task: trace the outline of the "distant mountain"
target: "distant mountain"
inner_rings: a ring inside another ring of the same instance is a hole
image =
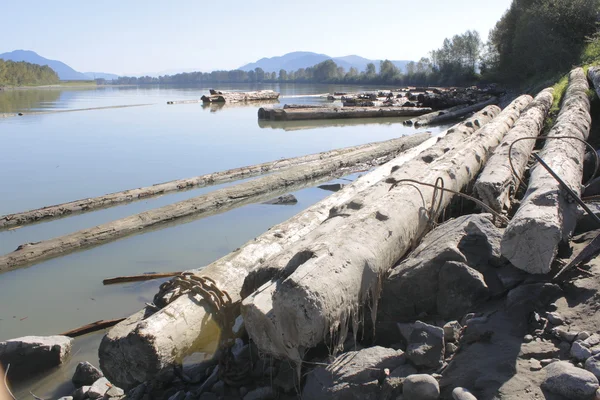
[[[340,57],[332,57],[327,55],[310,52],[293,52],[280,56],[268,58],[263,58],[253,63],[246,64],[238,69],[246,71],[253,70],[258,67],[262,68],[266,72],[274,72],[278,73],[281,68],[287,71],[296,70],[300,68],[304,68],[311,67],[321,62],[331,59],[339,66],[343,67],[347,72],[352,67],[356,68],[360,71],[365,71],[367,63],[374,63],[378,71],[381,60],[371,60],[355,55]],[[391,60],[401,71],[405,71],[409,60]]]
[[[120,76],[118,75],[109,73],[95,72],[85,72],[84,75],[85,75],[91,79],[100,79],[111,80],[116,79]]]
[[[51,60],[45,58],[32,51],[22,50],[16,50],[11,52],[0,54],[0,59],[9,60],[17,62],[24,61],[35,64],[42,65],[47,65],[55,71],[61,80],[91,80],[91,78],[82,73],[76,71],[61,61]]]

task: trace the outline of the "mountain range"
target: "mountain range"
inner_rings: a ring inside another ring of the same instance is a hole
[[[18,62],[25,61],[34,64],[43,65],[47,65],[55,71],[58,75],[60,80],[93,80],[88,76],[75,70],[66,64],[60,61],[47,59],[32,51],[24,50],[16,50],[14,51],[0,54],[0,59],[8,60]]]
[[[330,59],[334,61],[338,66],[343,67],[347,72],[352,67],[356,68],[359,72],[365,70],[368,63],[374,63],[378,71],[381,60],[373,60],[354,55],[339,57],[333,57],[323,54],[299,51],[285,54],[286,55],[267,58],[263,58],[255,62],[244,65],[238,69],[248,71],[257,68],[261,68],[266,72],[274,72],[278,73],[281,69],[288,71],[296,70],[303,68],[311,67],[319,63]],[[391,60],[401,71],[405,71],[406,66],[411,60]]]

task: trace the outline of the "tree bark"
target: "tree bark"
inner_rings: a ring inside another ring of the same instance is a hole
[[[480,110],[489,105],[495,104],[499,103],[497,97],[493,97],[488,100],[466,107],[440,115],[436,116],[433,115],[429,117],[425,115],[423,120],[418,119],[414,119],[413,123],[415,127],[421,126],[428,125],[440,124],[456,120],[469,114]]]
[[[534,138],[538,136],[543,128],[546,116],[553,102],[554,89],[548,88],[539,93],[531,104],[523,113],[511,131],[507,134],[490,159],[474,185],[474,193],[486,204],[497,212],[510,211],[511,207],[511,198],[515,193],[520,183],[511,170],[509,159],[509,149],[512,143],[521,138]],[[511,153],[513,165],[519,179],[523,177],[529,159],[535,144],[535,140],[522,140],[513,146]]]
[[[290,192],[292,184],[300,186],[323,177],[328,177],[344,168],[351,168],[357,165],[406,150],[425,141],[431,135],[425,133],[404,137],[375,145],[371,147],[328,159],[316,161],[291,168],[285,171],[269,175],[173,204],[155,209],[49,240],[22,245],[15,251],[0,257],[0,272],[35,263],[54,257],[105,243],[149,229],[179,219],[190,217],[196,218],[242,205],[263,200],[270,200],[274,194],[285,194]]]
[[[576,225],[577,204],[566,199],[566,193],[555,179],[540,165],[536,164],[532,169],[528,188],[519,208],[506,230],[501,243],[502,254],[516,267],[533,274],[541,274],[549,272],[560,242],[569,238]],[[572,136],[586,141],[589,134],[591,122],[590,111],[590,103],[586,92],[589,88],[587,79],[582,68],[576,68],[569,74],[569,85],[563,99],[563,103],[555,124],[547,136]],[[547,140],[543,149],[539,155],[560,178],[579,196],[581,191],[585,145],[577,140],[562,139],[560,140]]]
[[[311,162],[327,159],[358,151],[372,149],[387,142],[376,142],[328,151],[299,157],[279,159],[274,161],[216,172],[191,178],[180,179],[145,187],[117,192],[97,197],[78,200],[28,211],[0,216],[0,231],[15,226],[21,226],[42,221],[78,214],[111,207],[116,205],[145,199],[176,191],[187,190],[194,188],[199,188],[248,178],[286,169]]]
[[[277,265],[285,265],[280,278],[263,285],[242,303],[242,312],[247,331],[260,350],[275,357],[288,359],[299,364],[307,350],[325,341],[333,349],[338,349],[346,338],[351,320],[354,325],[355,334],[362,318],[361,311],[369,300],[374,320],[383,276],[416,242],[425,232],[430,223],[426,210],[431,207],[433,188],[404,184],[397,187],[388,185],[388,193],[372,199],[369,191],[356,196],[347,205],[337,210],[337,218],[332,218],[299,242],[268,262]],[[474,179],[494,148],[514,123],[522,110],[530,101],[530,96],[522,96],[516,100],[496,118],[479,130],[460,145],[434,160],[420,156],[413,162],[394,172],[386,182],[394,182],[408,178],[435,185],[437,178],[443,178],[447,189],[461,190]],[[453,197],[447,193],[438,201],[443,209]]]
[[[432,108],[400,107],[324,107],[322,108],[292,108],[286,109],[260,108],[258,112],[258,118],[263,120],[280,121],[315,120],[330,119],[359,118],[405,117],[427,114]]]
[[[261,100],[274,100],[278,99],[280,94],[271,90],[265,90],[250,92],[229,92],[215,91],[211,89],[211,93],[209,96],[203,95],[201,100],[206,103],[231,103],[252,101]]]

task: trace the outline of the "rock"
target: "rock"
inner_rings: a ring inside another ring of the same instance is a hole
[[[587,347],[584,345],[583,341],[577,340],[572,344],[570,352],[571,357],[579,361],[584,361],[588,359],[588,358],[592,356],[591,350]]]
[[[345,185],[340,183],[335,183],[337,184],[326,184],[318,186],[319,189],[335,192],[336,192],[342,189]]]
[[[105,399],[113,399],[123,397],[125,394],[124,390],[115,386],[111,386],[105,394]]]
[[[593,356],[588,358],[585,363],[585,369],[592,373],[593,374],[598,378],[600,378],[600,355],[595,355]]]
[[[180,390],[168,398],[168,400],[184,400],[187,394],[184,390]]]
[[[425,374],[415,374],[406,378],[403,385],[403,392],[404,400],[438,400],[440,393],[439,384],[432,376]]]
[[[87,398],[87,394],[91,386],[83,386],[79,388],[78,388],[73,392],[73,396],[72,396],[74,400],[83,400]]]
[[[509,264],[507,264],[495,269],[496,276],[502,287],[503,291],[507,291],[513,289],[524,281],[528,275],[527,273]]]
[[[72,381],[76,388],[80,387],[85,385],[90,386],[99,379],[104,376],[102,372],[97,368],[88,362],[86,361],[84,362],[80,362],[77,366],[74,374],[72,378]]]
[[[243,400],[261,400],[274,399],[276,394],[274,390],[268,386],[264,386],[266,387],[261,387],[253,390],[247,393],[243,398]]]
[[[528,334],[526,335],[525,335],[523,340],[524,340],[525,343],[528,343],[534,340],[534,337],[532,335]]]
[[[533,283],[519,286],[508,292],[506,299],[506,308],[523,313],[530,313],[536,308],[541,308],[552,301],[562,293],[561,289],[558,285],[549,283]]]
[[[296,388],[300,387],[297,377],[296,370],[288,363],[282,363],[282,364],[277,375],[273,381],[273,385],[278,388],[287,393],[293,392]]]
[[[583,331],[579,333],[576,338],[577,340],[581,340],[582,341],[588,339],[590,336],[589,332]]]
[[[584,340],[583,341],[586,347],[593,347],[599,344],[600,344],[600,335],[594,333],[586,339]]]
[[[559,350],[551,341],[541,340],[537,340],[531,342],[522,344],[520,351],[519,356],[526,359],[531,358],[541,359],[546,358],[551,358],[558,354]]]
[[[458,346],[456,344],[452,343],[446,343],[445,348],[445,357],[447,358],[451,356],[458,350]]]
[[[567,342],[573,342],[577,336],[579,332],[572,332],[568,331],[562,327],[556,327],[552,329],[552,334],[558,338]]]
[[[416,374],[417,374],[417,370],[411,365],[410,364],[406,364],[400,366],[396,368],[390,373],[389,377],[392,378],[405,378],[411,375]]]
[[[586,399],[594,396],[599,386],[598,380],[591,372],[578,368],[567,362],[563,361],[559,361],[551,364],[544,368],[546,372],[546,376],[542,384],[542,388],[550,392],[561,395],[569,399]]]
[[[469,313],[465,315],[461,321],[461,325],[463,326],[467,325],[468,322],[472,319],[476,317],[476,314],[474,313]]]
[[[28,336],[0,342],[0,363],[5,367],[10,363],[9,378],[16,379],[29,375],[44,371],[61,364],[70,356],[73,339],[65,336]]]
[[[309,373],[302,394],[303,398],[316,400],[323,399],[378,399],[381,393],[381,387],[378,382],[382,377],[382,373],[386,368],[393,372],[397,367],[406,364],[406,358],[401,350],[397,350],[376,346],[357,351],[353,351],[341,354],[330,365],[317,367]]]
[[[477,400],[477,398],[468,390],[464,388],[460,387],[456,387],[452,392],[452,398],[455,400]]]
[[[141,400],[145,393],[147,388],[147,383],[142,383],[127,392],[127,399],[130,400]]]
[[[443,326],[444,336],[444,340],[447,342],[456,342],[459,340],[462,327],[458,321],[450,321]]]
[[[560,361],[561,360],[557,358],[553,358],[551,359],[544,359],[540,360],[540,364],[544,367],[554,362]]]
[[[262,204],[271,205],[293,205],[297,203],[298,201],[296,197],[294,195],[290,194],[286,194],[262,203]]]
[[[546,317],[551,324],[556,325],[561,325],[565,322],[563,318],[559,313],[555,312],[548,312],[546,315]]]
[[[464,314],[475,304],[480,301],[487,299],[489,291],[482,274],[462,262],[448,261],[441,267],[438,277],[437,310],[442,317],[447,318],[457,317]]]
[[[411,333],[406,352],[406,356],[411,362],[417,366],[429,367],[434,368],[439,367],[443,361],[445,352],[444,343],[444,329],[427,324],[420,321],[414,323],[414,328]]]
[[[541,362],[533,358],[529,360],[529,369],[532,371],[538,371],[542,369],[543,368]]]
[[[223,396],[225,392],[225,383],[222,381],[218,381],[212,386],[211,391],[214,393],[220,396]]]
[[[198,400],[219,400],[219,396],[216,394],[212,392],[203,392],[198,398]],[[254,399],[263,399],[260,397],[258,397]]]
[[[64,396],[58,399],[59,400],[73,400],[73,397],[71,396]]]

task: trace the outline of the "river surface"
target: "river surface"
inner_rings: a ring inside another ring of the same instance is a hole
[[[0,119],[0,215],[232,168],[393,138],[417,131],[402,125],[403,119],[390,118],[343,121],[272,123],[257,120],[258,105],[209,107],[198,104],[166,105],[167,101],[197,99],[208,92],[206,87],[100,87],[95,89],[64,89],[18,90],[0,92],[0,113],[62,110],[151,103],[147,106],[13,117]],[[2,274],[0,278],[0,340],[29,335],[57,334],[97,320],[129,316],[150,302],[163,280],[103,287],[102,279],[121,275],[187,270],[208,264],[332,193],[316,188],[307,188],[294,193],[299,203],[291,206],[252,204],[220,214],[156,230]],[[22,244],[51,238],[196,196],[222,186],[216,186],[172,194],[67,218],[7,231],[0,231],[0,254],[6,254]],[[29,395],[29,390],[47,399],[70,392],[69,380],[78,361],[87,360],[97,365],[97,348],[102,332],[75,340],[72,360],[60,369],[14,386],[18,399]],[[273,89],[281,92],[280,104],[316,104],[328,101],[311,95],[339,91],[375,90],[370,88],[323,85],[265,85],[257,87],[223,85],[218,88],[240,90]],[[355,175],[333,181],[345,183]]]

